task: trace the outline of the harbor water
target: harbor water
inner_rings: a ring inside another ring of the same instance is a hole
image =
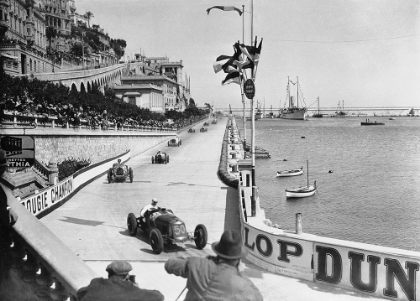
[[[267,219],[287,230],[294,230],[296,213],[302,213],[303,232],[328,237],[416,251],[420,251],[420,117],[397,117],[395,121],[384,117],[370,117],[371,121],[384,122],[382,126],[361,126],[362,117],[331,118],[331,117],[317,119],[311,118],[307,121],[300,121],[277,119],[263,119],[256,122],[256,145],[269,151],[271,159],[256,159],[256,181],[262,207],[265,211]],[[285,199],[285,188],[302,186],[307,184],[307,159],[309,163],[309,184],[316,180],[318,191],[315,196],[297,199]],[[305,170],[303,175],[292,177],[276,178],[276,171],[301,167]],[[247,120],[247,142],[251,141],[251,122]],[[243,136],[243,124],[241,119],[236,119],[236,123]]]

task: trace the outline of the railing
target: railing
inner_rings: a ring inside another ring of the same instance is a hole
[[[124,131],[147,132],[176,132],[178,128],[171,128],[151,126],[142,126],[122,124],[119,128],[116,123],[111,122],[107,122],[100,124],[91,124],[87,119],[82,119],[76,124],[71,122],[59,120],[57,116],[48,116],[33,114],[20,114],[16,112],[5,111],[2,123],[0,124],[4,127],[15,128],[19,126],[30,129],[39,127],[50,128],[72,129],[75,130],[86,129],[94,131],[98,131],[102,130],[107,131]]]
[[[32,168],[35,172],[36,173],[43,179],[47,181],[49,180],[49,174],[50,172],[48,168],[41,163],[36,159],[35,160],[34,164]]]
[[[11,249],[11,262],[12,266],[10,272],[16,277],[7,277],[5,285],[10,300],[55,300],[60,301],[69,300],[76,300],[77,292],[80,288],[88,285],[93,278],[98,277],[94,271],[90,268],[78,257],[56,236],[42,223],[19,203],[13,196],[11,192],[4,188],[10,205],[18,215],[18,220],[11,230],[12,234],[13,246]],[[0,295],[4,295],[5,291],[1,291]]]

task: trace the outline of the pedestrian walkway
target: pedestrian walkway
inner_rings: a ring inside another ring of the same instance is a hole
[[[223,137],[226,125],[226,118],[215,124],[210,124],[207,132],[198,132],[202,124],[197,125],[195,133],[181,133],[182,145],[178,147],[167,147],[166,142],[148,151],[129,160],[128,165],[134,169],[134,183],[107,183],[105,175],[82,189],[68,202],[40,220],[100,276],[106,277],[105,267],[112,261],[119,259],[129,260],[133,267],[132,274],[136,275],[136,280],[141,288],[156,289],[162,292],[166,300],[176,300],[186,286],[186,279],[165,273],[164,264],[168,258],[174,257],[205,256],[214,254],[209,244],[219,240],[222,233],[227,229],[239,231],[239,215],[237,203],[237,190],[222,184],[217,175]],[[134,238],[128,234],[126,223],[127,213],[132,212],[138,215],[142,206],[149,204],[152,197],[157,197],[160,206],[173,209],[175,214],[182,218],[189,229],[200,223],[206,225],[209,233],[208,245],[201,251],[196,249],[193,243],[186,243],[173,252],[164,252],[158,255],[152,252],[147,235],[140,232]],[[259,288],[265,300],[297,301],[302,300],[320,301],[331,300],[383,300],[356,292],[347,291],[333,287],[274,274],[261,269],[246,261],[244,273]],[[151,157],[159,149],[170,154],[170,164],[151,164]],[[184,300],[182,295],[179,300]]]

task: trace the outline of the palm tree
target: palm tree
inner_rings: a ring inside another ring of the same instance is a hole
[[[85,15],[88,21],[88,26],[90,29],[90,21],[92,17],[94,17],[93,13],[89,11],[85,13]]]

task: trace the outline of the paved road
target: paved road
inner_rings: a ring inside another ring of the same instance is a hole
[[[129,235],[126,224],[127,214],[133,212],[138,217],[141,208],[150,202],[153,197],[157,198],[161,207],[169,208],[186,223],[187,230],[192,233],[197,223],[206,225],[209,235],[208,244],[218,240],[224,228],[227,186],[217,178],[217,170],[226,122],[208,125],[208,131],[203,133],[198,130],[203,124],[196,125],[196,133],[181,133],[182,146],[178,147],[168,147],[166,142],[142,154],[130,159],[127,163],[133,169],[134,175],[133,183],[108,183],[105,175],[90,184],[79,192],[68,202],[40,220],[46,225],[68,246],[85,261],[122,259],[131,260],[165,260],[172,256],[204,255],[213,253],[209,245],[201,251],[196,249],[193,241],[158,255],[152,252],[148,237],[139,229],[135,238]],[[167,153],[170,159],[168,164],[152,164],[151,159],[158,149]]]
[[[226,119],[208,126],[208,132],[199,132],[202,123],[196,126],[196,133],[181,133],[182,145],[178,147],[167,147],[166,142],[148,151],[129,160],[128,165],[134,169],[134,183],[108,183],[105,175],[79,191],[71,200],[40,220],[100,276],[106,277],[105,267],[113,260],[122,259],[129,260],[133,267],[132,273],[141,287],[149,289],[157,289],[163,293],[166,300],[176,300],[185,286],[185,279],[167,274],[163,266],[167,259],[174,256],[187,257],[193,255],[205,256],[213,253],[209,244],[219,240],[224,229],[239,229],[238,208],[236,204],[236,190],[225,185],[217,178],[217,171],[226,123]],[[174,213],[184,220],[189,231],[193,231],[196,225],[201,223],[207,226],[209,236],[208,245],[199,252],[193,243],[187,243],[167,252],[158,255],[153,253],[147,237],[140,230],[134,238],[128,234],[126,220],[129,211],[139,215],[140,209],[151,201],[152,197],[158,198],[159,206],[173,209]],[[371,301],[381,299],[324,285],[286,277],[270,273],[246,261],[244,274],[251,279],[260,290],[265,300],[298,301],[302,300],[321,301],[329,300],[352,301],[369,299]],[[151,164],[151,158],[158,149],[167,152],[171,158],[169,164]]]

